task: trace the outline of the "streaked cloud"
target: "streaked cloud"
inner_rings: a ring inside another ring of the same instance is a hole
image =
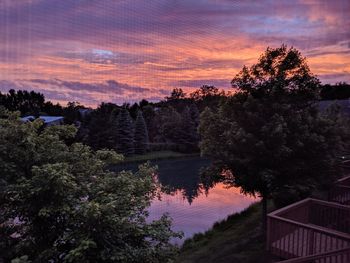
[[[32,79],[28,80],[9,81],[5,80],[0,81],[0,91],[6,92],[10,89],[20,89],[40,91],[48,98],[59,102],[64,105],[68,101],[78,101],[88,106],[93,106],[98,104],[102,101],[106,101],[121,104],[125,102],[137,102],[146,96],[150,101],[155,101],[163,99],[168,94],[168,90],[143,88],[138,86],[132,86],[112,80],[100,83],[86,83],[75,81],[66,81],[58,79]]]
[[[5,0],[0,2],[0,79],[21,87],[46,92],[49,98],[57,101],[76,100],[91,105],[104,101],[134,100],[142,97],[156,99],[161,98],[174,87],[181,87],[189,91],[204,84],[214,84],[221,88],[229,88],[229,81],[241,68],[244,64],[249,65],[255,62],[267,46],[279,46],[283,43],[294,46],[307,56],[311,69],[323,82],[350,81],[350,2],[346,0],[316,0],[280,1],[264,0],[260,1],[214,0],[154,0],[150,1],[138,0]],[[42,80],[37,84],[32,80]]]

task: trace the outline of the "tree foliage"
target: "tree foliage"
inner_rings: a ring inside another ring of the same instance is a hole
[[[7,94],[0,94],[0,104],[4,106],[7,109],[13,111],[19,111],[23,114],[39,115],[40,112],[42,112],[45,106],[45,99],[43,94],[32,91],[20,90],[16,91],[11,88]]]
[[[116,122],[116,148],[118,152],[123,154],[125,155],[129,155],[134,153],[134,124],[132,119],[127,109],[123,108],[120,112],[117,117]]]
[[[295,105],[298,103],[308,103],[318,98],[320,86],[320,82],[310,71],[305,59],[297,49],[293,48],[288,48],[285,44],[280,47],[274,49],[269,47],[261,56],[257,64],[255,64],[249,68],[245,66],[243,68],[233,79],[231,83],[233,87],[238,89],[241,93],[252,96],[255,98],[264,98],[269,97],[281,102],[291,103]]]
[[[323,85],[321,90],[320,95],[323,100],[340,100],[349,99],[350,97],[350,84],[348,84],[345,82],[339,82],[341,83],[337,83],[334,85],[329,84]]]
[[[173,89],[170,96],[165,98],[168,100],[169,101],[184,99],[186,97],[186,93],[180,88],[176,88],[174,89]]]
[[[78,134],[82,141],[90,146],[95,150],[100,149],[115,149],[116,145],[116,136],[117,138],[116,129],[116,117],[119,111],[117,105],[110,103],[102,103],[99,107],[92,112],[83,122],[78,133]]]
[[[168,262],[175,253],[175,248],[169,244],[169,239],[177,235],[170,230],[170,220],[164,216],[160,220],[147,223],[147,209],[152,199],[158,194],[152,175],[155,169],[146,164],[141,166],[135,174],[125,171],[116,174],[107,169],[108,165],[122,161],[122,156],[108,150],[92,151],[89,147],[79,143],[68,145],[64,142],[75,135],[76,129],[72,126],[55,126],[42,129],[42,122],[38,120],[22,124],[17,115],[10,114],[0,120],[0,211],[0,255],[7,263],[12,259],[16,262]]]
[[[343,139],[347,132],[337,115],[323,115],[319,113],[315,101],[318,93],[319,81],[310,72],[305,60],[296,49],[284,46],[274,49],[268,48],[256,64],[249,68],[245,67],[232,81],[233,86],[238,89],[237,93],[226,100],[221,106],[218,112],[214,112],[207,108],[202,114],[200,128],[200,133],[202,137],[201,150],[203,154],[211,156],[217,166],[229,172],[225,174],[224,180],[229,184],[241,187],[245,193],[261,195],[266,206],[266,199],[280,197],[292,191],[292,197],[286,202],[290,202],[307,195],[318,185],[329,182],[336,175],[337,159],[337,154],[343,145]]]
[[[134,142],[135,153],[138,154],[144,154],[148,149],[149,140],[147,127],[145,121],[143,117],[142,111],[139,111],[135,122]]]

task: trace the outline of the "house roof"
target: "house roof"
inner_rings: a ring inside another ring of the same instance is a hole
[[[51,123],[53,122],[60,121],[62,120],[63,122],[64,117],[60,116],[39,116],[40,119],[44,121],[45,124]],[[36,118],[37,117],[30,115],[31,116],[27,116],[20,119],[25,122],[26,122],[35,120]]]

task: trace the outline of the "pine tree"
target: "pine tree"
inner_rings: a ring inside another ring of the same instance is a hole
[[[194,151],[198,149],[198,135],[196,125],[194,121],[192,119],[191,112],[189,108],[190,107],[185,107],[185,108],[182,112],[181,117],[182,115],[182,121],[180,137],[180,144],[182,144],[185,148],[183,149],[187,152],[189,152]]]
[[[137,117],[136,119],[135,126],[134,139],[135,153],[139,154],[143,154],[147,151],[148,147],[149,140],[147,127],[143,116],[142,111],[138,111]]]
[[[117,131],[116,141],[117,139],[116,148],[119,154],[120,153],[121,153],[125,155],[129,155],[134,153],[134,131],[133,122],[128,111],[124,108],[118,115],[116,120],[117,124],[117,128],[116,133]]]
[[[196,127],[197,128],[199,124],[199,118],[200,120],[199,114],[200,116],[198,108],[195,103],[192,103],[189,108],[191,118],[194,123]]]

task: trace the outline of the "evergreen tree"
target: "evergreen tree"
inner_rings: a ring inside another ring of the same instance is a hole
[[[142,111],[138,111],[137,117],[136,119],[135,126],[134,139],[135,153],[139,154],[143,154],[147,151],[148,147],[149,140],[147,127],[143,116]]]
[[[159,131],[155,139],[158,142],[173,143],[177,143],[179,142],[179,138],[181,131],[181,127],[182,119],[180,114],[172,107],[164,107],[159,110],[156,113],[155,119],[156,129]]]
[[[191,112],[189,107],[184,107],[186,108],[182,111],[181,118],[182,116],[181,123],[181,128],[180,133],[179,144],[183,145],[183,150],[187,152],[191,152],[197,150],[198,148],[198,141],[199,136],[198,136],[196,124],[192,118]]]
[[[102,103],[97,109],[92,112],[88,119],[82,123],[81,131],[86,133],[85,137],[80,134],[79,135],[82,139],[84,143],[88,144],[90,146],[94,149],[101,149],[105,148],[110,149],[114,149],[116,144],[116,136],[115,132],[116,128],[116,123],[115,119],[119,109],[117,105],[110,103]]]
[[[117,119],[117,125],[116,130],[117,128],[116,145],[117,151],[125,155],[129,155],[134,153],[134,131],[133,122],[128,111],[129,110],[124,109],[118,114]]]
[[[191,104],[189,109],[191,118],[194,123],[196,127],[197,128],[199,124],[199,114],[200,116],[198,108],[195,103],[193,103]]]

